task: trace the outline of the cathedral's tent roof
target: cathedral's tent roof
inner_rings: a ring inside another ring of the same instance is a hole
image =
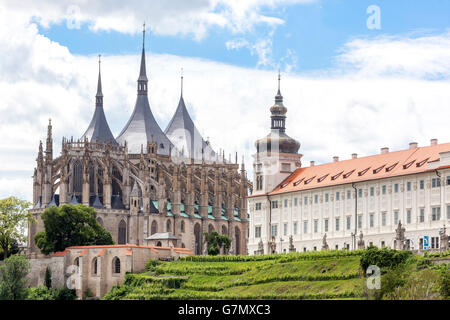
[[[178,152],[183,152],[184,157],[189,158],[193,158],[197,160],[202,160],[202,152],[203,152],[205,160],[214,160],[216,154],[207,142],[205,141],[196,127],[189,114],[182,95],[181,95],[178,106],[173,117],[172,118],[165,131],[166,135],[176,147]]]
[[[428,164],[440,159],[440,153],[445,152],[450,152],[450,143],[446,143],[422,147],[410,147],[409,149],[392,152],[388,152],[370,156],[340,161],[300,168],[295,171],[274,189],[270,194],[279,194],[287,192],[298,191],[331,186],[378,179],[394,177],[430,171]]]
[[[141,151],[141,145],[146,146],[148,142],[154,141],[157,145],[157,153],[160,154],[168,155],[172,144],[158,125],[151,111],[147,94],[147,85],[148,81],[146,76],[145,59],[145,51],[143,46],[142,51],[140,73],[138,80],[138,94],[133,112],[129,120],[117,138],[117,142],[121,144],[127,142],[128,148],[128,153],[137,154]]]
[[[96,105],[95,109],[94,114],[86,132],[82,136],[81,140],[87,138],[89,142],[96,142],[103,143],[108,142],[113,144],[117,144],[107,122],[104,111],[103,106],[103,98],[101,80],[100,67],[99,69],[98,84],[96,98]]]

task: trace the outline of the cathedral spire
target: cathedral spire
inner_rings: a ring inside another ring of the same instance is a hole
[[[101,73],[101,55],[97,56],[99,57],[98,64],[99,64],[98,81],[96,97],[96,106],[103,107],[103,96],[102,92]]]
[[[138,94],[148,95],[147,94],[147,89],[148,79],[146,75],[145,51],[145,22],[143,25],[143,33],[142,52],[141,57],[140,72],[138,80]]]

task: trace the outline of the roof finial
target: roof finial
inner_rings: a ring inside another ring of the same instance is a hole
[[[181,96],[183,96],[183,68],[181,68]]]
[[[143,49],[145,46],[145,21],[143,24]]]
[[[280,94],[280,78],[281,80],[280,73],[280,67],[278,70],[278,94]]]

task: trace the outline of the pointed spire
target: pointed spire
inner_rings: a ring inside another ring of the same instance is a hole
[[[146,74],[145,52],[145,22],[143,25],[143,35],[142,52],[141,57],[140,72],[138,80],[138,94],[147,94],[147,86],[148,80]]]
[[[53,159],[53,155],[52,138],[52,128],[51,119],[49,119],[48,129],[47,131],[46,150],[46,156],[47,160],[51,160]]]
[[[98,63],[98,69],[99,67],[98,74],[98,81],[96,97],[96,106],[104,107],[103,106],[103,96],[102,92],[101,75],[101,55],[98,55],[99,58]]]

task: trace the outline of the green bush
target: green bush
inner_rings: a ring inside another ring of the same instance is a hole
[[[77,298],[76,295],[75,290],[66,288],[50,289],[43,285],[35,287],[28,289],[28,294],[27,299],[30,300],[74,300]]]
[[[24,255],[13,255],[3,261],[0,265],[0,300],[21,300],[26,299],[28,293],[26,276],[29,272],[30,268],[29,262]]]
[[[145,267],[146,265],[146,270],[149,271],[154,271],[157,266],[161,264],[161,261],[151,259],[146,263]]]
[[[382,271],[386,271],[388,269],[392,269],[406,262],[409,258],[413,256],[411,251],[396,250],[387,248],[378,249],[378,248],[374,246],[370,246],[364,250],[361,256],[360,261],[360,265],[364,273],[370,265],[374,265],[379,267]]]
[[[420,270],[428,268],[432,266],[432,264],[431,260],[427,259],[422,259],[418,261],[417,266],[417,270]]]

